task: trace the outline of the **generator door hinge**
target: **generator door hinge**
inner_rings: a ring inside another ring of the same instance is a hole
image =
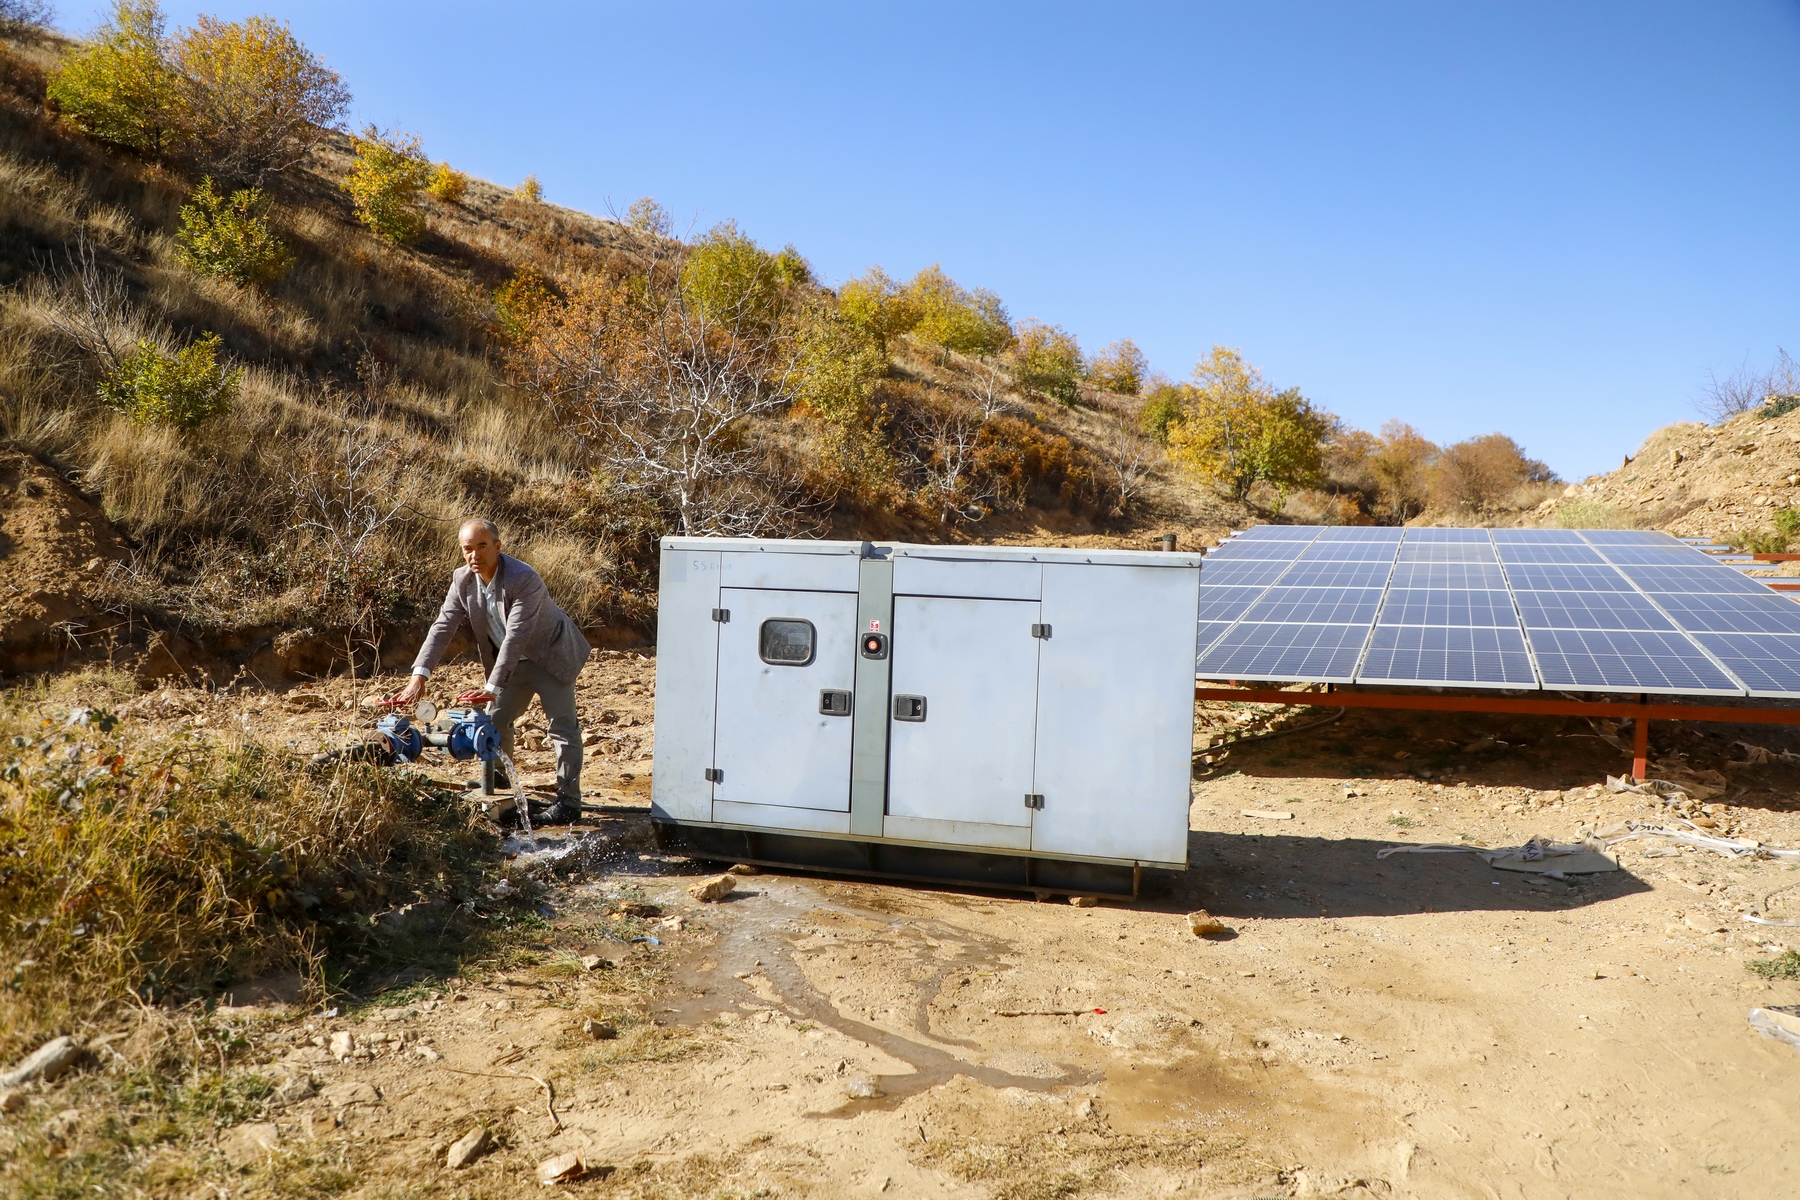
[[[1046,623],[1044,624],[1031,624],[1031,636],[1034,638],[1048,640],[1051,636],[1051,625]]]
[[[707,768],[704,772],[705,781],[713,783],[721,783],[723,780],[723,773],[722,769],[714,768]]]
[[[711,609],[711,618],[714,622],[721,623],[728,623],[730,618],[730,613],[728,609],[718,608]]]
[[[1043,794],[1029,793],[1024,795],[1024,806],[1029,809],[1040,810],[1044,808],[1045,799]]]

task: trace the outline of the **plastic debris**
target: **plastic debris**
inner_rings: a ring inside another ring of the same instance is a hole
[[[577,1152],[569,1152],[546,1159],[537,1166],[537,1178],[540,1183],[547,1186],[573,1181],[582,1177],[587,1171],[586,1163]]]
[[[65,1035],[53,1039],[45,1043],[11,1070],[0,1076],[0,1088],[12,1089],[33,1081],[53,1082],[72,1067],[85,1051],[72,1037]]]
[[[1779,1006],[1768,1008],[1753,1008],[1748,1015],[1749,1024],[1765,1037],[1784,1042],[1800,1051],[1800,1006]]]
[[[1376,852],[1377,859],[1385,859],[1396,853],[1467,853],[1477,855],[1490,865],[1498,869],[1550,875],[1593,873],[1619,870],[1618,861],[1590,841],[1578,843],[1558,843],[1533,836],[1525,845],[1499,848],[1439,843],[1386,847]]]

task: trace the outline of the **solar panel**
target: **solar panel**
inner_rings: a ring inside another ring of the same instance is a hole
[[[1635,592],[1577,591],[1537,591],[1517,589],[1515,593],[1522,622],[1527,629],[1672,630],[1677,627],[1649,598]]]
[[[1380,587],[1386,584],[1391,568],[1387,562],[1350,561],[1324,562],[1301,561],[1289,566],[1279,577],[1280,583],[1286,586],[1343,587]]]
[[[1287,526],[1263,525],[1252,527],[1236,535],[1231,541],[1273,540],[1310,542],[1320,534],[1320,527],[1312,526]]]
[[[1374,618],[1382,597],[1382,588],[1294,587],[1277,586],[1269,589],[1243,615],[1243,620],[1250,622],[1356,624],[1367,626]]]
[[[1588,630],[1531,630],[1530,639],[1544,687],[1560,689],[1673,693],[1743,694],[1743,690],[1696,645],[1679,632]]]
[[[1208,648],[1231,627],[1233,621],[1204,621],[1199,624],[1197,643],[1197,658],[1204,655]]]
[[[1394,626],[1377,626],[1356,678],[1362,682],[1440,686],[1451,680],[1467,686],[1535,687],[1537,681],[1523,638],[1517,628]]]
[[[1723,565],[1699,566],[1625,566],[1618,569],[1629,579],[1644,591],[1652,593],[1704,593],[1719,594],[1732,593],[1766,595],[1770,592],[1764,584],[1748,578]]]
[[[1225,561],[1214,565],[1209,560],[1203,564],[1201,575],[1201,588],[1203,592],[1214,586],[1267,586],[1292,568],[1288,560]]]
[[[1506,565],[1506,575],[1514,590],[1551,591],[1633,591],[1632,582],[1611,566],[1580,566],[1557,564],[1510,564]]]
[[[1745,633],[1800,634],[1800,604],[1778,596],[1683,594],[1658,595],[1657,602],[1681,628],[1692,633]]]
[[[1256,539],[1237,538],[1228,540],[1206,554],[1207,563],[1225,560],[1268,559],[1291,560],[1299,556],[1309,543],[1296,540]]]
[[[1412,545],[1434,543],[1477,543],[1485,546],[1491,544],[1489,530],[1482,528],[1436,527],[1407,528],[1404,532],[1405,544]]]
[[[1620,565],[1653,565],[1710,567],[1714,564],[1711,557],[1694,550],[1677,547],[1666,548],[1657,546],[1610,546],[1602,548],[1607,561]]]
[[[1199,657],[1196,675],[1214,679],[1295,680],[1350,683],[1368,631],[1368,625],[1305,625],[1239,622]]]
[[[1660,531],[1626,530],[1580,530],[1579,534],[1583,540],[1596,545],[1681,545],[1682,541]],[[1704,543],[1711,539],[1699,539]]]
[[[1607,561],[1595,548],[1583,545],[1565,545],[1557,544],[1535,545],[1513,543],[1497,547],[1500,560],[1505,563],[1538,564],[1565,564],[1604,565]]]
[[[1390,588],[1419,588],[1504,589],[1506,585],[1505,577],[1497,563],[1425,563],[1401,561],[1395,567],[1389,583]]]
[[[1654,531],[1260,526],[1229,540],[1207,557],[1202,573],[1197,674],[1206,678],[1726,695],[1800,696],[1800,607],[1707,555]]]
[[[1710,651],[1747,685],[1751,695],[1769,697],[1800,697],[1800,637],[1771,634],[1720,633],[1698,633],[1693,638]],[[1792,605],[1792,601],[1780,601]]]
[[[1338,541],[1388,543],[1398,544],[1405,535],[1405,530],[1394,527],[1368,526],[1319,526],[1318,541]]]
[[[1496,528],[1487,530],[1496,545],[1511,543],[1586,545],[1582,533],[1572,530],[1514,528]]]
[[[1380,614],[1380,625],[1461,626],[1487,626],[1516,628],[1518,623],[1511,598],[1504,589],[1411,588],[1398,589],[1390,587]]]
[[[1329,542],[1321,540],[1308,547],[1300,557],[1300,561],[1375,561],[1392,562],[1399,543],[1370,541],[1341,541]]]
[[[1200,588],[1199,618],[1201,622],[1235,620],[1265,592],[1266,588],[1253,586],[1215,586]]]
[[[1487,543],[1449,542],[1438,542],[1414,543],[1410,540],[1402,545],[1398,557],[1399,562],[1496,562],[1493,547]]]

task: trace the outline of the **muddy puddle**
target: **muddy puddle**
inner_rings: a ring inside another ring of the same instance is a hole
[[[1062,1063],[1053,1064],[1060,1074],[1050,1077],[1018,1074],[974,1060],[989,1050],[973,1040],[938,1035],[930,1027],[930,1007],[949,978],[998,970],[1010,944],[961,929],[825,897],[805,882],[757,876],[757,890],[736,892],[724,905],[719,941],[695,952],[676,971],[677,984],[687,997],[662,1011],[668,1024],[697,1025],[738,1009],[740,1002],[765,1004],[754,983],[763,981],[790,1018],[829,1028],[911,1066],[911,1073],[874,1076],[871,1095],[853,1099],[832,1110],[805,1114],[815,1118],[845,1118],[869,1111],[890,1109],[961,1074],[992,1089],[1019,1088],[1041,1093],[1100,1081],[1101,1074]],[[913,969],[912,1028],[917,1038],[846,1016],[808,980],[801,960],[813,952],[800,945],[806,934],[803,924],[823,911],[882,926],[885,944],[906,954]]]

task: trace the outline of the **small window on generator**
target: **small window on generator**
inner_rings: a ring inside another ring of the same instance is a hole
[[[766,664],[803,667],[812,663],[815,650],[815,628],[811,622],[803,619],[773,619],[762,622],[760,633],[760,656]]]

